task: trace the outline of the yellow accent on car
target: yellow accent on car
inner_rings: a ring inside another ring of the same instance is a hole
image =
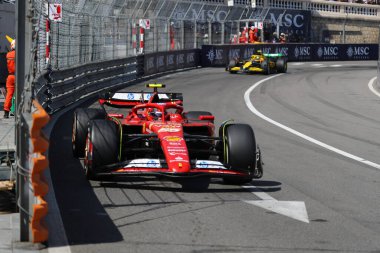
[[[165,85],[163,84],[147,84],[146,87],[149,88],[165,88]]]

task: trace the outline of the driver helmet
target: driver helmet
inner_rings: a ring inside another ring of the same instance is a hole
[[[151,114],[150,115],[156,119],[160,118],[161,116],[162,118],[162,112],[160,110],[156,109],[155,109],[149,113]]]

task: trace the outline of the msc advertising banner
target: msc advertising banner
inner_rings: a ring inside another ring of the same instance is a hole
[[[274,9],[270,8],[265,18],[266,22],[266,26],[264,30],[264,39],[271,38],[274,32],[277,32],[277,27],[279,27],[279,33],[285,33],[287,37],[288,42],[306,42],[310,41],[311,31],[311,11],[301,10],[292,10]]]
[[[247,45],[206,45],[202,46],[202,67],[215,66],[225,66],[232,59],[240,58],[241,59],[247,59],[258,50],[260,50],[264,53],[281,53],[289,59],[287,60],[291,62],[304,61],[349,61],[372,60],[378,60],[379,50],[379,44],[249,44]]]
[[[200,49],[193,49],[191,50],[187,50],[163,52],[153,53],[144,55],[144,75],[151,75],[156,73],[185,68],[188,68],[200,66]]]

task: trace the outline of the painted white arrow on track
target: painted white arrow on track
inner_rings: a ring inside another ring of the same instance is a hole
[[[309,220],[307,212],[305,203],[301,201],[279,201],[275,199],[268,194],[264,192],[259,188],[255,186],[251,185],[242,187],[251,191],[250,192],[254,194],[262,200],[242,200],[245,202],[265,209],[274,212],[291,218],[302,222],[309,223]]]

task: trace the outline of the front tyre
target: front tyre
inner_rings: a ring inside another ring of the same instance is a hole
[[[97,173],[101,172],[101,167],[107,165],[115,163],[118,161],[120,140],[117,125],[113,121],[105,120],[94,120],[89,122],[88,131],[86,142],[85,156],[84,165],[86,177],[89,179],[97,179]]]
[[[246,177],[241,177],[225,178],[224,182],[228,184],[244,184],[249,182],[252,180],[256,167],[256,142],[254,132],[250,125],[244,124],[233,124],[225,126],[225,133],[224,162],[232,169],[243,172],[245,172],[250,175]]]
[[[270,68],[268,60],[266,60],[262,62],[261,65],[261,69],[263,69],[263,73],[266,75],[269,75],[270,73]]]

